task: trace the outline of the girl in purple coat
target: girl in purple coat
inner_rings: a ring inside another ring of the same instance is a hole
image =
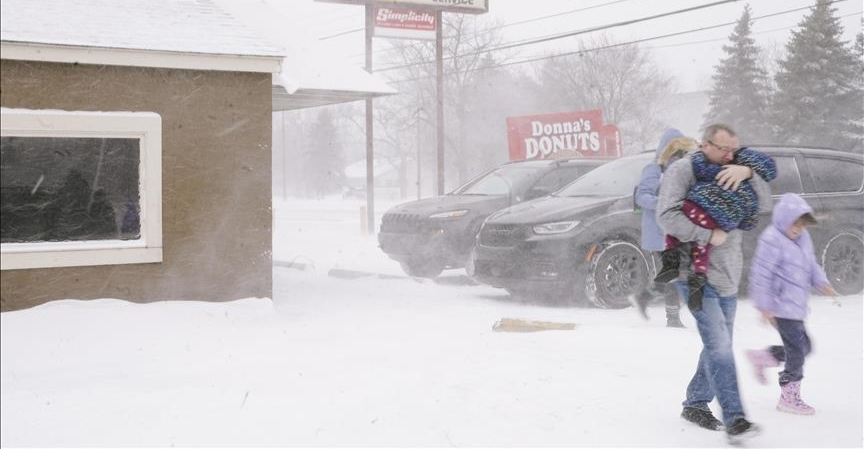
[[[811,342],[804,326],[804,320],[808,312],[808,301],[811,288],[815,288],[828,295],[836,294],[816,260],[812,240],[805,227],[816,223],[811,207],[797,194],[788,193],[783,195],[774,207],[771,224],[761,233],[751,266],[749,281],[749,297],[765,319],[779,332],[784,346],[771,346],[765,350],[750,350],[746,352],[748,359],[753,365],[758,380],[763,384],[768,384],[764,372],[765,368],[780,366],[780,362],[785,362],[784,370],[779,373],[779,383],[782,393],[776,409],[785,412],[807,415],[815,414],[815,410],[800,398],[800,384],[803,377],[804,358],[811,352]]]

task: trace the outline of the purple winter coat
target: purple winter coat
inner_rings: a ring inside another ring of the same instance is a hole
[[[798,218],[807,213],[812,213],[812,208],[798,195],[791,193],[783,194],[778,203],[774,206],[771,224],[760,235],[750,270],[749,285],[749,296],[758,310],[772,313],[776,317],[803,321],[808,312],[808,300],[811,288],[821,288],[829,284],[826,275],[817,262],[811,237],[806,230],[795,240],[791,240],[786,233]]]

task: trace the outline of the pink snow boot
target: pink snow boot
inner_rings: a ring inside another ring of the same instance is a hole
[[[754,372],[757,379],[761,384],[766,385],[768,382],[764,372],[765,368],[778,367],[780,362],[774,358],[768,350],[747,350],[746,353],[747,358],[753,366]]]
[[[781,387],[781,396],[776,408],[780,411],[794,414],[807,415],[811,415],[815,414],[815,409],[803,401],[800,396],[800,381],[790,382]]]

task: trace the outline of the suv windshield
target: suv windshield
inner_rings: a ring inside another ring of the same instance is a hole
[[[507,195],[513,192],[520,192],[526,189],[533,184],[543,171],[541,167],[536,166],[514,165],[505,165],[485,174],[454,191],[453,194],[472,195]]]
[[[654,158],[654,152],[622,158],[612,161],[603,165],[584,175],[566,186],[553,196],[624,196],[633,194],[633,190],[639,180],[642,169]]]

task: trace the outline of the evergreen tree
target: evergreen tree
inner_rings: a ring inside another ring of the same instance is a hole
[[[786,57],[779,62],[780,68],[775,77],[777,88],[772,107],[772,117],[777,141],[792,144],[827,146],[849,151],[861,151],[861,143],[864,120],[864,108],[862,104],[862,64],[855,54],[854,48],[841,41],[843,29],[830,0],[817,0],[809,15],[799,23],[800,29],[793,31],[792,36],[786,46]]]
[[[750,24],[751,12],[748,4],[729,38],[730,44],[722,46],[726,56],[715,69],[712,79],[712,88],[709,95],[710,103],[709,111],[705,114],[703,127],[718,122],[727,124],[733,127],[741,137],[742,143],[770,141],[771,132],[766,123],[766,114],[769,96],[769,81],[767,73],[759,64],[760,52],[752,36]]]
[[[862,31],[857,34],[853,50],[857,65],[856,71],[857,75],[855,89],[850,90],[850,98],[848,102],[852,109],[850,112],[850,120],[848,132],[850,138],[853,142],[852,150],[859,153],[864,153],[864,18],[862,18]]]
[[[861,21],[862,23],[862,32],[859,32],[856,38],[855,44],[854,46],[855,50],[855,54],[858,58],[860,64],[864,65],[864,17]]]

